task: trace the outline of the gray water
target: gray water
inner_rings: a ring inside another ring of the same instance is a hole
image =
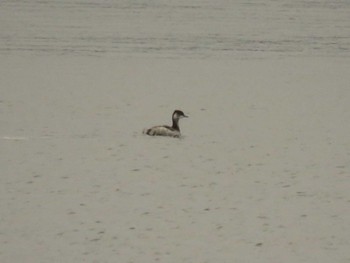
[[[204,58],[213,57],[238,57],[242,58],[259,57],[310,56],[350,56],[350,0],[194,0],[15,0],[0,0],[0,54],[91,56],[146,56],[171,58],[182,57]]]

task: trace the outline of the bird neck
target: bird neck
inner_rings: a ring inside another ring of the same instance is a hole
[[[180,129],[178,123],[179,119],[175,118],[172,118],[172,128],[178,131],[180,131]]]

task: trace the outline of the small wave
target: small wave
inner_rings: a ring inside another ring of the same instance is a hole
[[[2,137],[1,138],[1,139],[6,140],[28,140],[28,137],[11,136],[4,136]]]

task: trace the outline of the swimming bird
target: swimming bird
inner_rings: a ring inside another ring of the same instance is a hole
[[[155,136],[167,136],[179,138],[181,135],[179,125],[179,120],[182,118],[188,117],[180,110],[175,110],[172,115],[172,126],[164,125],[159,126],[155,126],[151,128],[143,130],[143,133],[148,135]]]

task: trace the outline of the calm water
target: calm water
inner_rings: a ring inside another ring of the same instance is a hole
[[[211,57],[233,57],[308,56],[350,56],[350,0],[197,0],[0,0],[0,54],[105,56],[124,56],[185,57],[204,58]]]

